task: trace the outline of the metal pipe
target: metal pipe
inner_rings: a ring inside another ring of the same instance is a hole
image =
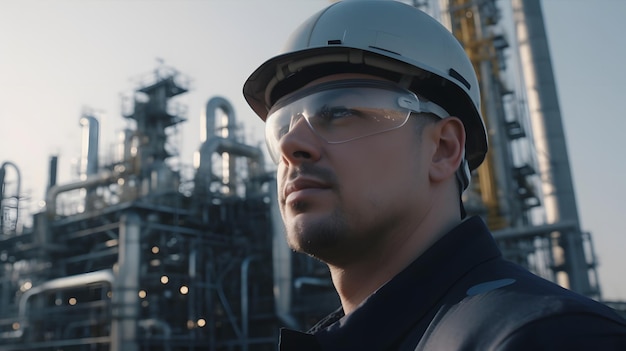
[[[248,169],[251,175],[259,175],[263,167],[263,154],[259,149],[244,144],[238,143],[235,139],[235,116],[234,109],[230,102],[224,98],[219,96],[209,99],[206,105],[204,125],[201,136],[202,145],[200,151],[199,168],[205,169],[204,176],[197,178],[202,179],[205,184],[197,184],[203,189],[208,189],[209,184],[215,177],[212,171],[211,158],[214,153],[225,153],[222,178],[222,182],[228,185],[229,193],[235,192],[235,185],[233,179],[236,172],[236,161],[231,154],[248,157]],[[227,119],[225,126],[220,126],[222,133],[216,130],[216,114],[218,110],[223,111]]]
[[[188,274],[190,279],[192,280],[196,278],[197,272],[197,248],[193,247],[195,248],[192,248],[189,254],[188,263]]]
[[[249,311],[248,288],[248,278],[249,266],[252,261],[259,258],[257,256],[253,255],[248,257],[242,262],[241,267],[241,298],[242,332],[242,351],[248,351],[249,341],[248,342],[249,326]]]
[[[219,137],[234,140],[234,132],[235,118],[234,109],[228,100],[222,97],[213,97],[207,102],[205,114],[206,132],[206,136],[201,140],[205,141],[215,137]],[[228,184],[228,188],[230,193],[235,191],[233,179],[236,173],[235,165],[235,161],[228,152],[226,155],[223,155],[222,164],[222,179],[223,183]],[[222,110],[226,117],[226,125],[223,125],[220,120],[220,127],[218,132],[216,129],[216,114],[218,110]]]
[[[77,275],[59,278],[48,281],[40,285],[27,290],[20,298],[18,305],[18,310],[21,317],[25,316],[28,300],[33,296],[47,291],[58,290],[75,287],[78,287],[101,282],[112,284],[115,282],[115,278],[110,269],[106,269]]]
[[[236,322],[236,318],[230,305],[229,300],[224,291],[222,282],[224,275],[219,277],[215,286],[216,292],[218,297],[221,302],[227,317],[228,318],[237,339],[242,339],[242,334],[240,329]],[[224,271],[226,272],[231,268],[230,267]]]
[[[213,172],[212,155],[216,153],[228,153],[232,155],[242,156],[248,158],[248,170],[250,178],[258,177],[263,174],[263,153],[259,148],[240,143],[232,139],[220,138],[215,138],[205,141],[201,146],[199,151],[200,155],[200,161],[196,173],[194,182],[195,186],[194,193],[200,196],[206,196],[209,192],[211,182],[216,178]]]
[[[49,188],[46,194],[46,211],[50,219],[56,216],[56,200],[59,194],[73,190],[87,188],[95,186],[109,184],[115,182],[119,176],[118,174],[108,171],[102,171],[100,173],[90,176],[83,180],[61,185],[55,185]]]
[[[216,136],[218,136],[216,132],[216,110],[222,110],[225,114],[227,118],[228,137],[233,138],[233,129],[235,124],[234,109],[228,100],[222,97],[217,96],[209,99],[206,105],[205,116],[205,124],[204,135],[201,135],[201,141],[204,142]],[[223,137],[225,136],[221,135],[219,136]]]
[[[577,223],[574,221],[561,221],[561,222],[542,225],[529,226],[521,228],[510,228],[493,231],[493,237],[498,240],[511,239],[524,239],[539,236],[546,236],[551,233],[557,231],[569,231],[577,227]]]
[[[200,290],[200,291],[204,290],[205,295],[204,302],[208,311],[207,320],[207,326],[210,331],[216,330],[216,317],[214,301],[213,295],[210,283],[213,281],[214,277],[212,274],[214,266],[214,257],[212,248],[208,247],[205,253],[207,256],[207,260],[201,260],[204,264],[204,281],[207,282],[207,288]],[[209,350],[215,350],[216,348],[217,339],[215,333],[209,331],[207,346]]]
[[[137,213],[130,211],[123,214],[120,221],[118,268],[116,272],[117,279],[113,287],[113,302],[111,333],[111,351],[138,351],[137,336],[137,320],[139,316],[139,298],[138,294],[139,288],[140,259],[141,253],[140,244],[141,230],[141,218]]]
[[[21,295],[18,304],[18,319],[20,322],[20,328],[12,332],[3,332],[0,336],[8,338],[18,338],[22,336],[27,325],[27,320],[28,302],[31,297],[44,292],[84,286],[90,284],[101,283],[107,283],[112,286],[115,281],[115,277],[110,269],[92,272],[50,280],[28,290]]]
[[[49,162],[48,189],[56,185],[57,181],[58,156],[51,156]]]
[[[274,290],[275,312],[278,318],[288,327],[297,330],[299,329],[299,324],[292,313],[292,300],[293,296],[292,285],[293,279],[292,274],[292,252],[287,243],[284,232],[284,227],[278,206],[277,193],[277,185],[275,180],[269,182],[270,210],[270,215],[272,226],[272,250]]]

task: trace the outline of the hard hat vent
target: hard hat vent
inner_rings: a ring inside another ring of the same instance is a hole
[[[453,78],[454,78],[461,83],[469,90],[471,89],[471,85],[470,84],[462,75],[452,68],[450,68],[449,71],[449,75]]]

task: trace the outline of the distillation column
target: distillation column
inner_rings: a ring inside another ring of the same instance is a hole
[[[537,154],[539,169],[542,179],[543,200],[548,224],[555,224],[562,222],[576,224],[563,229],[558,235],[559,244],[563,249],[561,266],[556,268],[561,271],[559,283],[577,292],[588,295],[598,294],[597,288],[591,288],[589,276],[589,265],[586,260],[582,234],[579,224],[578,213],[561,115],[541,7],[540,0],[512,0],[512,6],[522,72],[526,89],[530,117]]]
[[[20,191],[21,177],[19,169],[16,164],[6,161],[0,167],[0,234],[8,234],[12,232],[19,231]],[[5,182],[6,170],[7,166],[13,167],[17,176],[17,183],[13,196],[5,198],[5,194],[7,186],[7,182]]]

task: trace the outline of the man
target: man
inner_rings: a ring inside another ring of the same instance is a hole
[[[462,47],[441,24],[413,7],[395,1],[348,1],[336,3],[308,19],[292,35],[284,53],[263,63],[244,84],[244,95],[252,108],[266,123],[266,139],[271,157],[277,163],[278,199],[290,247],[327,263],[342,306],[307,333],[282,329],[280,350],[532,350],[577,349],[626,350],[626,323],[607,307],[566,290],[505,261],[480,217],[466,218],[460,196],[469,183],[470,171],[481,165],[488,147],[480,113],[478,84],[474,70]]]

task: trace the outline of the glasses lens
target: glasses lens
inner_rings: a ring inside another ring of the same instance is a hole
[[[350,80],[325,83],[305,89],[279,100],[269,113],[266,122],[266,140],[271,156],[276,163],[280,156],[279,144],[284,135],[301,123],[305,123],[320,137],[329,143],[341,143],[376,134],[398,128],[405,124],[413,108],[407,108],[407,105],[419,107],[419,101],[415,95],[390,83],[382,81],[360,80]]]

